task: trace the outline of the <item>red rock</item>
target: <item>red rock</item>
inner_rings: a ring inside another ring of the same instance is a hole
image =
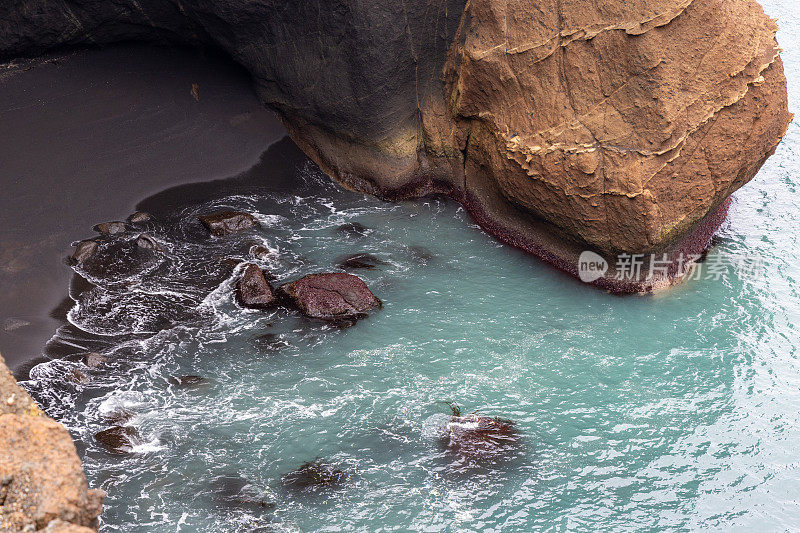
[[[369,289],[361,279],[353,275],[344,273],[325,273],[308,275],[294,282],[283,285],[278,289],[279,293],[296,307],[305,315],[312,318],[327,319],[348,319],[364,317],[369,310],[381,307],[381,302]]]
[[[238,302],[244,307],[258,309],[264,309],[275,305],[278,301],[276,294],[273,288],[266,279],[263,273],[256,264],[249,264],[245,267],[244,272],[237,285],[236,294]]]

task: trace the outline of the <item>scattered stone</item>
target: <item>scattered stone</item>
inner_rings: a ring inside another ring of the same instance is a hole
[[[113,221],[111,222],[107,222],[96,225],[94,229],[98,232],[104,235],[114,235],[124,233],[126,229],[125,223],[121,221]]]
[[[87,240],[79,243],[75,248],[72,259],[76,264],[80,264],[84,262],[94,255],[99,246],[98,242],[91,240]]]
[[[369,234],[372,230],[364,226],[360,223],[356,222],[350,222],[341,225],[337,227],[337,231],[348,236],[352,238],[359,238],[364,237]]]
[[[76,383],[81,384],[86,384],[90,382],[89,377],[82,371],[78,369],[74,369],[69,372],[68,376],[70,380]]]
[[[97,368],[107,361],[107,357],[95,352],[91,352],[84,355],[83,361],[86,366],[90,368]]]
[[[205,378],[201,376],[193,375],[188,375],[184,376],[171,376],[168,381],[173,385],[182,388],[189,388],[203,386],[209,384],[209,381]]]
[[[149,213],[143,212],[136,212],[128,217],[127,221],[132,224],[141,224],[150,221],[152,217]]]
[[[162,248],[153,237],[146,233],[141,233],[136,241],[138,247],[143,249],[155,251],[162,251]]]
[[[364,317],[369,310],[381,307],[381,301],[372,293],[361,279],[353,275],[344,273],[325,273],[308,275],[294,282],[282,285],[278,290],[279,294],[297,308],[307,317],[330,320],[345,319],[354,319]]]
[[[265,261],[274,257],[276,255],[270,249],[264,246],[260,245],[255,245],[250,250],[250,254],[255,258],[260,260]]]
[[[129,453],[133,448],[135,439],[139,436],[135,428],[128,426],[114,426],[101,431],[94,435],[95,440],[104,446],[110,453],[121,454]]]
[[[348,477],[347,473],[340,469],[324,463],[319,460],[306,462],[297,469],[284,475],[281,480],[284,487],[290,490],[304,492],[315,492],[321,489],[340,485],[346,481]]]
[[[370,253],[362,253],[348,256],[339,259],[338,266],[343,269],[373,269],[378,265],[383,265],[388,264]]]
[[[217,236],[221,236],[228,235],[240,232],[255,226],[258,224],[257,220],[250,214],[242,212],[230,211],[223,211],[212,214],[199,216],[199,219],[212,235]]]
[[[277,297],[273,288],[269,283],[262,272],[257,265],[251,263],[246,266],[242,276],[237,284],[236,295],[239,304],[246,308],[261,309],[269,308],[277,303]]]

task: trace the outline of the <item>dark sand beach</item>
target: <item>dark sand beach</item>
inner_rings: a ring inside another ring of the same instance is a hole
[[[4,138],[0,146],[0,171],[4,183],[0,204],[0,351],[18,375],[24,375],[30,363],[42,357],[42,348],[59,325],[57,310],[63,305],[72,272],[63,262],[72,252],[71,242],[93,236],[92,226],[106,220],[122,220],[134,211],[140,199],[176,185],[228,177],[254,166],[267,146],[285,135],[283,127],[270,111],[261,106],[252,90],[248,75],[227,58],[197,50],[156,48],[140,45],[123,45],[100,50],[81,51],[0,66],[0,120]]]

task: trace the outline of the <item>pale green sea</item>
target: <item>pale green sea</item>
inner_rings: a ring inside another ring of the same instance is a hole
[[[706,264],[727,265],[723,276],[693,280],[658,296],[616,297],[589,287],[482,233],[457,204],[442,199],[390,204],[337,188],[286,141],[273,145],[253,170],[225,182],[168,191],[141,204],[158,216],[150,230],[168,251],[153,257],[109,245],[105,272],[77,269],[98,287],[72,287],[77,303],[53,342],[104,351],[110,362],[82,385],[63,377],[82,365],[69,358],[38,365],[26,385],[77,438],[90,483],[108,492],[101,531],[296,531],[790,531],[800,527],[800,125],[796,120],[776,153],[752,182],[735,194],[729,217]],[[253,239],[276,251],[276,259],[261,264],[283,281],[332,268],[343,253],[370,252],[389,264],[358,272],[385,306],[350,329],[323,327],[285,311],[257,312],[240,310],[231,299],[232,275],[221,266],[223,257],[244,258]],[[520,456],[487,464],[460,464],[441,449],[430,429],[449,411],[442,401],[455,401],[467,411],[514,419],[523,441]],[[800,7],[795,0],[765,0],[767,12],[779,19],[792,111],[800,111]],[[339,489],[298,496],[281,487],[280,476],[317,456],[351,473]],[[262,229],[230,239],[206,240],[193,217],[220,207],[244,208],[259,215]],[[133,454],[109,455],[93,443],[93,433],[108,426],[101,415],[120,407],[131,411],[143,441]],[[170,375],[197,374],[212,380],[208,387],[186,391],[168,384]],[[348,237],[335,229],[345,222],[359,222],[369,230],[364,237]],[[237,503],[220,494],[228,491],[267,503],[265,507]],[[749,274],[735,267],[744,259],[764,266]]]

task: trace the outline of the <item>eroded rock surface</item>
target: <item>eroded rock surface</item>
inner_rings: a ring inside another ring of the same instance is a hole
[[[586,248],[602,253],[701,252],[725,215],[725,199],[752,177],[775,148],[789,124],[785,80],[775,38],[776,25],[754,0],[547,0],[446,0],[442,2],[362,0],[288,4],[281,0],[207,2],[200,0],[65,0],[61,2],[30,0],[0,7],[0,56],[33,55],[62,45],[99,44],[132,39],[200,44],[222,48],[251,72],[260,98],[279,112],[293,138],[320,167],[348,187],[390,199],[411,198],[441,191],[460,201],[487,231],[575,274],[577,254]],[[635,279],[630,287],[608,287],[624,290],[643,286]]]
[[[86,527],[97,529],[97,519],[102,509],[103,492],[89,489],[71,437],[64,427],[45,416],[31,398],[16,383],[0,356],[0,531],[20,531],[27,527],[35,530],[60,531],[84,531]]]
[[[365,316],[367,312],[381,306],[380,300],[373,294],[362,280],[354,275],[343,273],[324,273],[308,275],[294,282],[282,285],[278,290],[279,294],[294,305],[305,315],[311,318],[334,320],[359,318]]]

